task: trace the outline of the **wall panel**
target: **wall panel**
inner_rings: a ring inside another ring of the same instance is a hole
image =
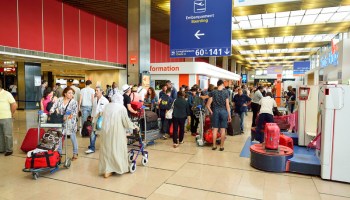
[[[6,31],[5,29],[0,31],[0,45],[14,47],[18,47],[18,39],[17,18],[17,2],[12,0],[1,0],[0,3],[0,8],[2,8],[0,14],[0,23],[2,27],[6,27]]]
[[[80,49],[79,28],[79,10],[71,6],[64,4],[63,10],[64,16],[63,24],[64,30],[64,54],[67,55],[71,56],[80,57]]]
[[[117,29],[117,25],[110,22],[107,22],[107,57],[107,61],[112,62],[117,62]]]
[[[106,20],[100,19],[102,18],[95,17],[95,59],[98,60],[106,61],[107,59],[106,54],[107,52],[106,47],[107,49],[106,40],[107,32],[106,26],[107,28]]]
[[[80,27],[81,47],[81,57],[85,58],[94,59],[94,16],[86,12],[82,11],[80,11]]]
[[[59,1],[46,0],[48,1],[43,1],[44,5],[43,6],[44,26],[43,24],[44,30],[44,40],[43,51],[58,54],[62,54],[63,52],[63,39],[62,18],[62,3],[58,2]]]
[[[34,50],[38,51],[42,51],[43,44],[42,39],[42,0],[18,0],[19,18],[19,48]]]

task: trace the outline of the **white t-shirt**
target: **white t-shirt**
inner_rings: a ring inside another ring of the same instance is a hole
[[[145,95],[147,94],[147,90],[145,89],[141,86],[139,88],[138,86],[137,93],[139,94],[141,101],[144,101]]]
[[[93,104],[92,100],[94,96],[95,92],[95,90],[89,87],[88,87],[81,89],[80,95],[82,99],[81,107],[82,106],[92,106]]]
[[[261,98],[261,100],[259,102],[260,106],[261,104],[260,113],[265,113],[273,115],[273,108],[276,107],[277,107],[276,101],[272,98],[269,96],[268,96]]]
[[[11,93],[17,93],[17,86],[15,85],[11,85],[10,84],[9,89],[11,89]]]

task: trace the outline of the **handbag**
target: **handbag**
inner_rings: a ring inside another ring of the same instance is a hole
[[[99,116],[96,122],[96,130],[101,130],[102,129],[102,125],[103,117],[101,116]]]
[[[165,117],[167,119],[172,119],[173,115],[174,104],[176,100],[176,98],[172,104],[171,109],[170,109],[166,112]]]
[[[64,120],[64,115],[65,114],[71,100],[70,100],[67,105],[64,111],[64,113],[63,115],[60,114],[56,111],[50,115],[49,116],[47,120],[47,124],[48,123],[63,124]]]

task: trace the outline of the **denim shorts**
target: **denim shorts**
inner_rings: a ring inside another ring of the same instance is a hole
[[[213,115],[211,119],[211,124],[213,128],[227,128],[228,121],[227,123],[228,117],[228,113],[226,109],[217,109],[213,111]]]

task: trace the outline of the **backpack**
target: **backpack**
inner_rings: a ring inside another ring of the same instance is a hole
[[[91,134],[93,129],[92,127],[91,116],[90,116],[86,119],[88,120],[84,122],[81,134],[82,134],[82,137],[89,137]]]
[[[170,99],[168,96],[166,98],[161,100],[159,106],[159,107],[161,110],[165,110],[169,109]]]
[[[197,108],[198,105],[202,105],[203,107],[203,104],[204,106],[203,101],[200,97],[196,96],[197,97],[194,97],[193,101],[193,105],[191,109],[193,111],[199,110]]]
[[[46,107],[46,111],[50,112],[50,111],[54,104],[51,100],[47,105]]]

